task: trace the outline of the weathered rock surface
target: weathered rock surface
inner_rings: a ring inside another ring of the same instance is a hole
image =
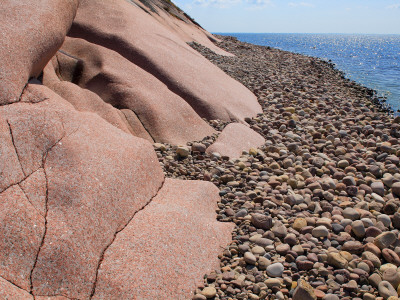
[[[215,53],[226,56],[233,56],[232,54],[218,47],[213,41],[221,41],[202,28],[197,22],[192,19],[184,12],[170,1],[148,0],[145,1],[135,0],[135,3],[144,9],[166,27],[176,33],[184,42],[196,42],[206,47]]]
[[[193,140],[200,140],[205,136],[212,135],[214,131],[182,98],[170,91],[166,85],[116,52],[98,45],[93,44],[81,39],[67,38],[62,48],[68,56],[77,57],[77,63],[72,66],[70,61],[66,62],[59,59],[60,68],[66,76],[76,73],[78,61],[83,61],[79,78],[75,83],[94,92],[112,106],[133,111],[153,139],[158,142],[166,142],[176,144],[181,144]],[[141,127],[136,127],[132,129],[139,132]]]
[[[247,151],[252,147],[256,148],[264,144],[265,141],[263,137],[253,130],[243,124],[236,123],[232,123],[227,125],[221,133],[214,144],[207,148],[206,152],[211,153],[216,152],[224,156],[227,156],[231,158],[239,158],[243,151]]]
[[[74,18],[78,4],[78,0],[48,0],[38,1],[26,0],[22,1],[16,0],[4,0],[1,4],[0,18],[2,21],[0,27],[1,34],[0,45],[0,79],[1,83],[0,90],[0,105],[11,103],[19,101],[25,86],[29,78],[39,76],[45,66],[61,45],[70,26]]]
[[[97,272],[105,252],[114,241],[119,257],[127,255],[125,251],[118,253],[119,245],[116,239],[119,232],[130,242],[135,241],[139,233],[143,235],[136,243],[146,248],[134,248],[133,255],[144,264],[151,265],[154,273],[147,278],[148,282],[155,276],[161,275],[165,282],[156,289],[158,295],[172,295],[182,290],[182,295],[189,295],[199,282],[203,274],[218,266],[218,250],[230,241],[232,225],[216,222],[215,211],[218,194],[217,188],[210,183],[200,182],[168,181],[159,194],[164,178],[156,156],[150,143],[118,129],[95,114],[78,112],[71,104],[44,86],[28,84],[29,95],[23,97],[22,102],[0,107],[1,121],[0,137],[4,152],[14,156],[1,156],[2,173],[1,216],[2,224],[9,224],[0,231],[1,262],[0,276],[11,284],[37,296],[60,296],[83,299],[89,298],[96,284]],[[131,271],[114,261],[111,255],[104,258],[105,267],[111,263],[114,272],[128,276],[129,272],[141,272],[136,261],[130,265]],[[47,95],[47,99],[35,104],[25,103],[33,95],[40,96]],[[120,295],[117,289],[102,291],[105,298]],[[181,266],[173,278],[168,267],[172,264]],[[19,171],[13,176],[8,176],[4,171],[13,169]],[[161,245],[166,245],[174,253],[169,256]],[[140,214],[134,215],[154,199],[154,203],[142,210]],[[130,223],[135,229],[121,231]],[[155,267],[163,265],[166,274]],[[159,251],[157,255],[145,255]],[[168,207],[171,213],[164,213]],[[7,293],[17,293],[7,289]],[[206,243],[208,248],[200,247]],[[175,245],[171,244],[175,237]]]
[[[127,118],[122,111],[113,107],[112,105],[105,102],[96,94],[86,89],[83,89],[69,81],[61,80],[63,75],[65,76],[65,71],[62,75],[58,72],[60,67],[58,62],[65,56],[59,52],[48,64],[45,68],[44,73],[44,79],[43,77],[44,84],[50,88],[64,99],[71,103],[77,111],[90,112],[95,113],[114,126],[128,133],[132,133],[133,135],[147,139],[152,142],[153,141],[149,134],[143,129],[145,133],[144,135],[135,127],[137,131],[134,131]],[[56,70],[53,65],[53,61],[56,65]]]
[[[12,186],[1,194],[4,216],[3,224],[8,224],[2,232],[2,264],[7,268],[2,271],[2,276],[28,291],[32,283],[34,295],[65,295],[69,297],[84,298],[90,295],[94,281],[98,264],[103,251],[112,240],[116,231],[125,226],[137,210],[146,205],[157,192],[163,180],[163,176],[150,143],[119,130],[93,114],[76,112],[68,103],[43,86],[33,88],[47,93],[49,99],[37,104],[18,103],[0,108],[2,117],[6,119],[11,129],[14,146],[7,151],[16,151],[25,176],[19,182],[26,193],[17,185]],[[37,176],[37,190],[31,187],[30,176]],[[43,187],[47,190],[43,204]],[[8,161],[3,161],[2,165],[7,165]],[[65,101],[65,107],[59,104]],[[24,258],[16,260],[16,256]]]
[[[30,274],[35,262],[37,253],[40,247],[43,235],[45,231],[45,219],[31,204],[24,193],[18,185],[13,185],[0,194],[0,219],[2,226],[0,233],[0,276],[22,289],[29,290],[30,286]]]
[[[146,9],[141,2],[109,1],[82,1],[72,34],[78,29],[87,40],[69,37],[64,41],[76,13],[79,1],[6,1],[2,5],[2,38],[0,42],[0,175],[0,299],[89,299],[93,296],[103,298],[162,298],[189,297],[206,272],[219,267],[218,255],[223,247],[230,242],[233,224],[216,222],[218,190],[212,183],[169,180],[164,183],[164,175],[151,143],[155,141],[182,144],[212,135],[216,131],[200,117],[238,120],[261,111],[254,95],[242,85],[229,77],[185,43],[191,41],[207,44],[217,52],[228,55],[209,40],[212,36],[194,23],[170,2],[170,16],[156,0]],[[100,22],[97,18],[102,15],[109,16]]]
[[[199,116],[209,119],[220,119],[225,121],[238,120],[253,116],[261,112],[261,107],[258,103],[256,97],[244,86],[231,78],[186,44],[176,32],[169,29],[158,22],[150,15],[131,2],[123,0],[112,1],[94,0],[81,0],[79,10],[69,33],[71,37],[81,38],[114,51],[153,76],[149,82],[153,83],[158,80],[165,84],[167,88],[187,102]],[[148,92],[147,89],[141,92]]]
[[[97,284],[93,299],[103,299],[111,297],[121,299],[188,299],[204,273],[218,267],[219,263],[218,259],[219,247],[225,247],[230,241],[230,235],[233,225],[229,223],[217,223],[215,211],[218,198],[218,190],[213,184],[204,182],[167,179],[160,191],[150,204],[136,214],[127,227],[117,234],[115,240],[105,253],[99,271]]]
[[[30,300],[34,300],[33,296],[26,291],[17,287],[17,286],[6,280],[1,277],[0,278],[0,298],[3,299],[11,299]]]
[[[151,142],[182,144],[212,136],[216,131],[202,118],[244,122],[244,117],[252,117],[261,112],[261,107],[252,93],[247,88],[224,73],[186,43],[195,41],[225,56],[233,56],[212,43],[213,37],[171,2],[154,0],[145,1],[59,0],[53,1],[5,0],[0,13],[2,18],[0,48],[0,216],[0,298],[50,300],[103,298],[109,299],[124,298],[169,299],[188,298],[207,272],[220,267],[218,256],[231,239],[232,223],[219,223],[216,218],[218,190],[212,183],[164,179],[164,174]],[[217,290],[207,287],[203,293],[208,298],[215,296]],[[207,147],[199,142],[193,151],[204,153]],[[178,157],[182,159],[191,157],[191,147]]]

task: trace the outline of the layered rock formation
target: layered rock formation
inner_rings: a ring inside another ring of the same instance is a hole
[[[28,0],[4,0],[1,9],[0,70],[0,212],[0,297],[19,299],[101,299],[128,298],[155,299],[168,298],[183,299],[188,297],[207,271],[219,267],[217,256],[221,248],[230,241],[233,224],[216,222],[215,213],[218,190],[210,183],[166,180],[150,141],[180,144],[201,139],[215,132],[203,118],[244,122],[244,118],[253,116],[262,111],[254,95],[242,85],[229,77],[185,43],[195,41],[221,54],[231,55],[212,44],[212,37],[169,1],[81,0],[34,1]]]
[[[39,2],[31,1],[20,1],[7,0],[2,1],[1,20],[0,58],[1,58],[0,77],[2,84],[0,88],[0,105],[11,103],[19,101],[23,92],[25,86],[29,78],[39,76],[46,64],[56,52],[62,44],[66,34],[70,27],[75,16],[78,5],[78,0],[64,1],[66,0],[44,0]]]
[[[181,32],[192,33],[195,38],[199,36],[204,37],[195,41],[204,42],[205,46],[212,44],[204,34],[204,30],[193,25],[187,18],[167,12],[159,7],[161,2],[145,2],[148,6],[139,3],[124,1],[82,0],[69,34],[73,39],[68,38],[61,49],[68,58],[58,59],[58,68],[64,78],[71,78],[72,82],[99,95],[103,100],[117,108],[132,110],[142,124],[132,124],[134,131],[147,131],[154,141],[181,144],[191,140],[198,140],[214,132],[201,118],[229,121],[242,121],[247,116],[252,116],[262,111],[254,95],[242,85],[230,78],[189,46],[185,43],[191,41],[189,33],[185,35]],[[172,105],[175,109],[173,113],[169,110]],[[173,6],[168,2],[169,7]]]

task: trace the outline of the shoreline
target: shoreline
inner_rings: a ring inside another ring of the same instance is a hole
[[[264,113],[246,119],[252,129],[264,137],[267,142],[258,149],[250,149],[239,158],[230,160],[215,153],[207,154],[204,149],[215,141],[215,136],[188,145],[193,150],[187,157],[176,158],[176,147],[168,145],[154,146],[166,177],[211,181],[221,190],[217,219],[222,222],[234,222],[236,226],[232,234],[232,243],[220,252],[220,268],[205,275],[204,282],[194,292],[194,300],[215,299],[290,299],[297,300],[320,299],[386,299],[388,295],[396,296],[400,280],[400,230],[400,142],[400,117],[394,118],[377,107],[371,95],[373,91],[343,77],[341,72],[322,60],[276,49],[244,43],[230,37],[223,37],[218,46],[237,56],[224,58],[197,44],[190,45],[228,74],[249,88],[257,97]],[[208,123],[220,132],[227,125],[217,120]]]
[[[335,70],[343,75],[343,79],[346,79],[360,86],[369,90],[371,97],[371,99],[374,103],[378,107],[389,114],[394,115],[399,115],[400,111],[400,108],[396,111],[390,104],[386,103],[388,97],[384,95],[382,97],[382,93],[388,93],[383,91],[379,92],[378,90],[369,87],[346,76],[346,72],[339,69],[336,64],[330,59],[324,59],[317,56],[314,56],[292,51],[285,50],[268,46],[261,45],[248,43],[248,44],[252,45],[272,48],[280,51],[287,52],[316,59],[322,62],[326,62],[329,65]],[[229,37],[234,38],[241,42],[237,37],[229,35],[233,33],[219,34],[218,33],[214,35],[220,38],[223,37]],[[336,33],[334,34],[343,35],[340,33]],[[246,41],[241,43],[247,43]],[[292,33],[287,33],[290,34]],[[348,34],[351,35],[353,34]],[[385,35],[387,34],[382,34]]]

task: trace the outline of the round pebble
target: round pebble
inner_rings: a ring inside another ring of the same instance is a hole
[[[268,275],[268,276],[275,277],[281,277],[283,273],[284,269],[284,266],[280,263],[273,263],[267,267],[266,271]]]

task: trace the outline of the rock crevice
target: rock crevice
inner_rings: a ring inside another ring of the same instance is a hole
[[[33,295],[33,283],[32,278],[34,270],[35,270],[39,255],[44,243],[47,231],[47,222],[48,204],[47,206],[48,200],[48,181],[46,172],[44,168],[43,167],[44,171],[46,186],[46,191],[45,206],[44,225],[44,231],[38,250],[36,254],[36,258],[35,258],[33,267],[32,268],[29,276],[30,280],[30,286],[29,293]]]
[[[134,110],[130,109],[129,109],[136,117],[141,124],[141,125],[143,128],[154,142],[155,140],[150,131],[146,128],[145,124],[144,124],[139,116]],[[125,119],[127,120],[125,113],[124,115]]]
[[[97,282],[99,269],[101,268],[101,265],[104,259],[104,255],[109,248],[114,242],[117,237],[117,235],[125,229],[134,218],[136,214],[145,209],[158,194],[163,187],[165,182],[165,178],[164,178],[157,192],[156,193],[145,205],[135,212],[125,225],[120,229],[117,230],[114,235],[112,240],[104,249],[101,254],[96,271],[95,280],[93,284],[93,286],[92,291],[90,295],[90,299],[92,299],[95,293],[96,289]]]
[[[23,166],[23,164],[21,162],[20,156],[17,148],[15,144],[14,137],[11,126],[8,120],[7,121],[7,122],[9,129],[10,134],[13,146],[14,146],[15,152],[20,165],[23,173],[26,179],[28,177],[25,172]]]
[[[45,212],[44,213],[44,231],[42,239],[38,250],[36,256],[29,278],[30,278],[30,288],[29,292],[33,295],[33,283],[32,278],[34,270],[35,270],[39,255],[45,241],[47,230],[47,218],[48,210],[49,188],[49,183],[47,174],[46,169],[46,160],[49,153],[65,138],[72,135],[78,131],[80,126],[75,130],[69,134],[67,135],[65,131],[64,124],[63,126],[63,130],[64,132],[61,138],[57,141],[44,153],[42,161],[42,167],[45,179],[45,191],[46,189],[44,208]],[[29,202],[29,197],[27,197],[27,198]]]
[[[6,277],[0,276],[1,279],[6,281],[17,288],[27,292],[30,292],[28,291],[22,287],[18,285],[14,282],[5,278]]]
[[[37,212],[44,216],[41,211],[37,208],[31,200],[30,197],[23,187],[21,185],[34,174],[42,169],[44,173],[44,171],[43,168],[39,168],[38,170],[34,172],[30,175],[25,178],[22,182],[18,183],[18,185],[21,189],[28,201],[35,209]]]

